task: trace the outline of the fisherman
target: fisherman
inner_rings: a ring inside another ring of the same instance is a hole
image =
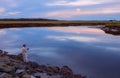
[[[26,47],[26,44],[23,44],[22,47],[22,51],[23,61],[27,63],[28,59],[27,58],[27,53],[29,49],[29,48]]]

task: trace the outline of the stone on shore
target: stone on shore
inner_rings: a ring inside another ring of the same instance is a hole
[[[21,54],[17,55],[10,55],[5,51],[0,50],[0,78],[87,78],[84,76],[79,75],[81,74],[75,75],[73,72],[68,66],[64,66],[60,68],[61,67],[53,66],[43,65],[39,65],[39,64],[35,62],[30,62],[32,61],[25,63],[24,63],[22,59],[22,55]],[[4,53],[5,52],[7,53]]]

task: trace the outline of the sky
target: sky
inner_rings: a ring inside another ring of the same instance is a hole
[[[69,20],[120,20],[120,0],[0,0],[0,18],[45,18],[52,19]]]

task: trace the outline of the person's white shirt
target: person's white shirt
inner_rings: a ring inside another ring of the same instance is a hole
[[[27,50],[28,50],[25,44],[24,44],[22,48],[22,52],[23,60],[25,62],[29,61],[27,59]]]

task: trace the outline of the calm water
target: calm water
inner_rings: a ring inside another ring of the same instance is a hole
[[[57,65],[58,66],[67,65],[71,67],[75,73],[80,73],[83,75],[87,75],[88,77],[89,78],[120,78],[120,36],[117,36],[106,34],[101,30],[97,28],[91,28],[86,26],[82,27],[83,26],[79,27],[68,26],[70,27],[51,27],[31,28],[16,28],[4,29],[0,29],[0,49],[5,50],[13,54],[17,54],[21,52],[21,45],[25,42],[30,49],[28,54],[29,56],[29,60],[37,61],[38,63],[43,64]]]

